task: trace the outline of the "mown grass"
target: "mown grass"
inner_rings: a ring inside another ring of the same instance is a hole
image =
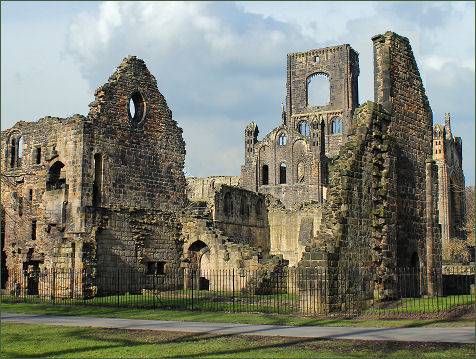
[[[440,358],[474,358],[474,346],[469,344],[384,342],[371,342],[344,340],[335,341],[305,338],[296,338],[252,337],[190,333],[144,331],[69,327],[28,324],[9,324],[2,324],[2,343],[1,356],[5,358],[51,357],[74,358],[161,358],[165,357],[188,358],[360,358],[417,358],[421,359]]]
[[[123,308],[92,306],[72,306],[45,304],[21,303],[8,303],[2,302],[0,308],[3,312],[33,314],[61,315],[78,316],[88,316],[133,319],[168,320],[183,321],[220,322],[232,323],[282,325],[301,326],[309,325],[320,326],[348,326],[371,327],[409,327],[432,326],[474,326],[474,319],[469,318],[463,319],[401,319],[397,320],[381,319],[362,319],[334,317],[329,316],[325,318],[319,317],[284,315],[257,313],[241,313],[209,312],[178,310]]]

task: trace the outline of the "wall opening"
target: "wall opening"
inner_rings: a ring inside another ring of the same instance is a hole
[[[189,283],[189,288],[192,283],[194,288],[198,288],[200,290],[209,290],[209,286],[208,271],[210,268],[210,251],[208,246],[201,240],[197,240],[189,247],[188,254],[190,261],[190,267],[192,274],[189,279],[191,283]]]
[[[298,125],[298,130],[300,134],[304,136],[309,137],[310,133],[310,127],[307,121],[300,121]]]
[[[282,184],[286,184],[286,165],[285,163],[281,163],[279,167],[279,183]]]
[[[320,73],[316,73],[308,77],[307,82],[307,106],[327,106],[330,102],[330,82],[328,76],[324,74]]]
[[[17,151],[16,150],[16,139],[12,137],[11,142],[10,160],[10,167],[13,168],[15,167],[16,156]]]
[[[261,175],[262,180],[262,182],[261,180],[262,185],[268,185],[269,183],[269,169],[268,165],[263,165],[262,168],[262,177]]]
[[[334,117],[332,118],[331,127],[331,133],[334,134],[341,134],[342,132],[342,121],[340,117]]]
[[[36,149],[35,160],[36,164],[41,164],[41,147],[37,147]]]
[[[36,240],[37,236],[37,220],[32,220],[31,225],[31,240]]]
[[[153,261],[147,263],[147,274],[150,275],[165,275],[165,263],[167,262],[161,261]]]
[[[282,133],[279,136],[278,140],[278,144],[281,146],[285,146],[287,142],[287,139],[286,134]]]
[[[233,206],[231,198],[231,194],[228,192],[227,192],[224,197],[224,212],[227,216],[232,214],[233,210]]]
[[[18,139],[17,157],[17,166],[21,166],[21,164],[23,153],[24,141],[24,137],[22,136],[21,135]]]
[[[102,197],[103,183],[103,156],[99,153],[94,154],[94,172],[93,195],[93,206],[97,206],[101,204]]]
[[[144,119],[146,110],[146,104],[144,99],[142,95],[139,91],[134,91],[131,95],[128,102],[128,116],[130,121],[136,124],[141,122]]]
[[[46,186],[46,190],[56,190],[65,187],[66,181],[64,166],[63,162],[58,161],[53,164],[49,170],[47,178]]]

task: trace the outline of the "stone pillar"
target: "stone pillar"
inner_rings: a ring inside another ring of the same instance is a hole
[[[434,199],[434,190],[433,185],[434,177],[435,161],[432,159],[427,159],[426,162],[426,261],[427,283],[426,291],[429,296],[442,295],[441,280],[440,281],[441,271],[438,271],[438,261],[439,255],[438,250],[439,246],[435,243],[438,238],[438,233],[434,233],[435,223],[435,215],[434,210],[435,206]]]

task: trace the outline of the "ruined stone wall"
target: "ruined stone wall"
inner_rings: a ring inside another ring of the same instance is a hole
[[[170,210],[183,206],[186,200],[185,192],[186,184],[183,169],[185,154],[185,144],[182,137],[182,130],[172,118],[172,114],[163,96],[159,91],[154,77],[147,69],[143,61],[132,56],[122,62],[106,84],[97,89],[95,101],[90,104],[91,108],[88,117],[91,122],[91,141],[85,148],[85,178],[89,179],[84,183],[85,197],[85,205],[92,205],[92,199],[94,172],[94,154],[103,155],[104,168],[101,207],[121,206],[125,204],[129,207]],[[136,100],[136,113],[139,118],[132,118],[129,109],[130,98]]]
[[[433,135],[433,157],[438,167],[438,202],[439,224],[441,225],[442,239],[442,243],[447,243],[453,238],[465,238],[464,226],[465,208],[464,204],[465,202],[464,196],[465,180],[462,165],[462,142],[460,137],[454,137],[451,130],[450,114],[446,114],[446,123],[444,126],[439,124],[434,126]]]
[[[311,114],[317,115],[320,121],[325,120],[326,136],[326,155],[333,156],[337,154],[338,150],[350,128],[354,109],[358,106],[358,78],[359,72],[358,55],[348,44],[313,50],[307,52],[288,54],[286,119],[293,128],[297,128],[299,122],[305,120]],[[321,74],[329,77],[330,102],[321,106],[312,106],[308,100],[308,79],[314,74]],[[332,126],[332,120],[337,117],[342,118],[342,133],[333,134],[331,130]]]
[[[431,109],[424,89],[422,80],[414,57],[408,39],[391,32],[373,37],[374,48],[375,80],[375,101],[379,102],[392,113],[392,120],[389,127],[389,134],[396,139],[397,147],[397,243],[397,265],[402,266],[409,266],[413,254],[417,253],[421,263],[425,264],[426,227],[426,209],[425,168],[427,159],[431,159],[433,154],[432,143],[433,122]]]
[[[250,245],[257,248],[261,248],[265,252],[269,252],[269,228],[266,198],[264,195],[256,193],[239,188],[225,185],[221,185],[217,190],[214,197],[213,216],[214,226],[230,238],[233,242]]]
[[[311,204],[298,209],[290,210],[276,204],[268,205],[268,219],[270,231],[270,254],[281,254],[285,260],[289,261],[289,266],[296,266],[301,258],[306,245],[309,245],[320,227],[321,223],[321,206],[316,204]]]
[[[213,199],[215,190],[219,185],[238,186],[240,185],[240,176],[210,176],[205,178],[191,177],[186,177],[187,185],[187,198],[191,201],[202,201],[207,202]]]
[[[11,273],[21,270],[29,264],[41,269],[82,267],[75,259],[76,255],[71,256],[71,249],[78,233],[84,230],[84,217],[80,215],[82,190],[81,183],[82,178],[81,169],[85,118],[77,115],[66,119],[45,117],[36,122],[18,122],[12,128],[2,132],[2,204],[5,210],[5,245],[7,257],[6,264]],[[59,177],[53,186],[48,184],[53,180],[51,170],[64,165],[58,173]],[[22,144],[21,155],[18,150],[20,141]]]
[[[180,235],[180,224],[179,213],[186,203],[186,183],[183,171],[185,148],[181,130],[175,122],[164,98],[157,88],[156,80],[146,67],[143,61],[134,57],[127,57],[119,66],[108,82],[96,91],[96,99],[90,106],[89,140],[85,149],[84,160],[85,164],[84,203],[89,208],[91,228],[98,228],[96,257],[98,269],[119,268],[145,270],[147,261],[164,261],[168,267],[178,268],[180,255],[177,242]],[[100,174],[96,167],[97,156],[101,156]],[[131,99],[135,106],[135,116],[129,108]]]
[[[320,229],[312,243],[305,248],[299,267],[306,270],[323,269],[327,271],[328,279],[325,302],[329,310],[340,307],[340,303],[346,302],[353,294],[363,296],[363,277],[349,278],[342,276],[348,271],[361,268],[374,268],[376,276],[371,284],[380,299],[395,296],[396,284],[395,269],[396,261],[395,166],[394,143],[388,132],[391,115],[378,104],[368,102],[356,110],[353,126],[347,142],[341,149],[338,157],[330,163],[330,182],[327,201],[324,205]]]

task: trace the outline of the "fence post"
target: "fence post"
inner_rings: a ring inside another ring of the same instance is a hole
[[[53,301],[54,304],[55,302],[55,298],[56,298],[55,294],[56,282],[56,270],[57,269],[53,268],[52,273],[52,287],[50,288],[51,292],[50,294]]]
[[[191,309],[193,312],[194,308],[194,276],[194,271],[195,270],[191,269],[191,276],[190,274],[191,280]]]
[[[117,297],[117,307],[119,307],[119,299],[120,301],[119,296],[120,284],[119,282],[120,278],[119,267],[117,270],[117,295],[116,293]]]
[[[235,312],[235,276],[234,267],[232,270],[232,298],[233,312]]]

